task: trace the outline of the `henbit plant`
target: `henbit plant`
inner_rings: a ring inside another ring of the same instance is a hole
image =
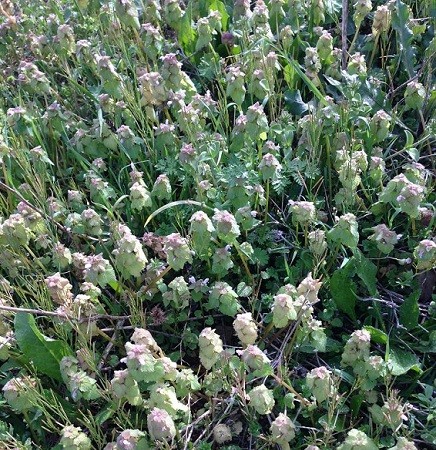
[[[0,403],[0,447],[7,449],[246,449],[417,448],[436,444],[434,385],[435,318],[434,273],[436,266],[434,154],[434,62],[436,46],[432,2],[408,0],[338,2],[325,0],[199,0],[68,0],[0,2],[0,191]]]

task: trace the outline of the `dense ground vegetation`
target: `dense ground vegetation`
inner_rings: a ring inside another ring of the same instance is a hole
[[[423,449],[436,445],[435,353],[436,349],[436,299],[433,293],[436,268],[434,154],[436,123],[434,11],[431,0],[354,1],[322,0],[186,0],[17,0],[0,0],[0,449],[257,449]]]

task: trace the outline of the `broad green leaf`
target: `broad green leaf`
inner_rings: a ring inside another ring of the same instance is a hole
[[[378,329],[371,326],[364,326],[364,329],[370,333],[371,339],[372,341],[377,343],[386,345],[388,342],[389,337],[386,333],[381,330]]]
[[[300,90],[286,90],[284,93],[284,97],[287,108],[293,115],[301,115],[308,110],[308,106],[302,99],[301,95]]]
[[[412,148],[407,148],[406,150],[409,155],[414,161],[418,161],[420,157],[420,153],[418,149],[414,147],[410,147]]]
[[[363,403],[364,399],[365,399],[363,394],[357,394],[352,397],[350,402],[350,406],[353,417],[357,417],[360,411],[362,403]]]
[[[323,106],[329,106],[324,96],[309,77],[305,74],[303,70],[297,61],[293,59],[288,59],[288,65],[284,69],[284,76],[290,88],[293,88],[292,84],[289,83],[288,78],[292,80],[294,79],[289,77],[292,73],[291,67],[303,81],[309,89]]]
[[[376,284],[377,280],[376,277],[377,272],[377,268],[375,264],[364,256],[358,249],[356,249],[353,258],[356,270],[356,273],[363,282],[368,290],[369,294],[373,297],[377,292]]]
[[[30,314],[21,312],[16,314],[14,323],[15,329],[15,337],[19,347],[27,361],[33,364],[36,370],[58,381],[62,381],[59,366],[61,360],[64,356],[73,355],[72,351],[66,343],[60,340],[55,340],[45,336],[38,330],[34,317]]]
[[[227,30],[228,21],[229,19],[229,15],[226,10],[225,6],[223,2],[218,0],[211,0],[209,3],[209,11],[218,11],[221,15],[222,32]]]
[[[288,85],[291,89],[293,88],[295,75],[295,70],[292,65],[289,64],[285,66],[283,70],[285,80]]]
[[[184,15],[181,20],[180,27],[178,31],[178,39],[186,55],[190,56],[194,53],[195,49],[196,32],[192,24],[193,21],[192,16],[192,6],[191,1],[187,7]]]
[[[330,292],[335,303],[339,309],[349,315],[352,319],[356,319],[355,311],[356,299],[355,291],[358,289],[352,279],[355,272],[354,262],[350,260],[343,268],[336,270],[332,277],[330,279]]]
[[[407,373],[410,369],[420,373],[422,372],[421,368],[420,368],[418,359],[416,355],[408,351],[396,348],[391,348],[388,361],[388,365],[392,374],[393,375],[398,376]]]
[[[252,287],[248,286],[245,282],[241,282],[237,285],[236,292],[240,297],[246,297],[250,296],[253,290]]]
[[[400,323],[408,329],[412,329],[418,325],[419,313],[419,306],[418,302],[420,294],[419,289],[407,297],[405,299],[402,305],[401,305],[399,313]]]
[[[100,426],[103,424],[113,416],[116,410],[115,405],[111,404],[110,404],[103,409],[95,416],[95,420],[96,424]]]
[[[394,9],[392,13],[392,26],[397,34],[397,40],[399,47],[401,60],[406,70],[409,77],[413,77],[415,74],[413,63],[415,59],[415,50],[412,45],[412,43],[414,36],[409,27],[410,19],[410,12],[409,7],[400,0],[396,0]]]
[[[324,3],[325,8],[327,13],[331,16],[337,15],[341,10],[342,4],[343,3],[339,0],[325,0]]]

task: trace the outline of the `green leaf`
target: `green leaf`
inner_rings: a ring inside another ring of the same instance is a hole
[[[415,50],[412,45],[412,43],[414,36],[408,25],[410,22],[410,12],[409,7],[400,0],[396,0],[396,6],[392,14],[392,26],[397,34],[397,40],[399,47],[401,60],[410,78],[412,78],[416,73],[413,66],[413,63],[415,59]]]
[[[303,102],[301,95],[300,90],[285,90],[284,95],[285,103],[289,112],[294,115],[301,115],[308,110],[308,105]]]
[[[218,11],[221,15],[221,19],[222,31],[226,31],[227,29],[228,22],[229,18],[229,15],[226,10],[225,6],[223,2],[218,0],[211,0],[209,3],[209,11]]]
[[[323,106],[328,106],[328,102],[326,100],[324,96],[309,77],[305,74],[302,68],[296,60],[290,58],[287,60],[288,64],[284,69],[284,77],[287,82],[289,87],[292,88],[292,84],[287,80],[293,81],[293,73],[292,68],[303,81],[309,89]]]
[[[103,424],[113,416],[116,411],[115,405],[111,404],[102,409],[95,417],[95,420],[96,424],[100,426]]]
[[[190,56],[194,53],[195,49],[196,32],[192,24],[192,12],[193,6],[190,1],[181,20],[180,26],[178,34],[178,39],[186,55]]]
[[[16,313],[14,324],[15,328],[15,337],[19,347],[27,361],[33,364],[36,370],[58,381],[62,381],[59,364],[63,357],[74,354],[65,342],[59,340],[55,340],[45,336],[39,331],[36,325],[34,317],[30,314],[26,313]]]
[[[386,345],[388,342],[389,337],[386,333],[381,330],[378,329],[371,326],[364,326],[364,329],[370,333],[371,339],[372,341],[377,343]]]
[[[420,157],[420,153],[418,149],[414,147],[410,147],[412,148],[407,148],[406,150],[409,155],[414,161],[418,161]]]
[[[357,394],[352,397],[350,402],[350,406],[353,417],[357,417],[359,414],[362,404],[364,400],[365,399],[363,394]]]
[[[399,315],[400,323],[408,329],[412,329],[418,325],[419,313],[419,306],[418,302],[420,294],[419,289],[407,297],[404,301],[400,308]]]
[[[236,292],[239,297],[246,297],[250,296],[253,290],[252,287],[248,286],[245,282],[241,282],[237,285]]]
[[[377,280],[376,277],[377,272],[377,268],[375,264],[364,256],[358,249],[356,249],[353,258],[356,270],[356,273],[363,282],[368,290],[369,294],[373,297],[377,292],[376,284]]]
[[[355,273],[355,268],[352,260],[350,260],[343,268],[336,270],[330,280],[330,289],[333,300],[339,309],[349,315],[352,319],[356,319],[355,309],[356,301],[356,297],[355,293],[357,289],[356,285],[353,281],[352,278]]]
[[[423,372],[422,371],[419,365],[419,362],[417,356],[411,352],[396,348],[391,348],[389,356],[388,363],[392,375],[397,376],[407,373],[409,370],[413,370],[419,373]]]

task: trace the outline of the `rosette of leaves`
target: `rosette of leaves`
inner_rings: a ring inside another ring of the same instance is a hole
[[[209,300],[207,305],[208,309],[217,309],[223,314],[233,317],[237,314],[241,307],[240,303],[239,303],[237,294],[228,283],[224,282],[217,282],[212,285],[209,295]]]
[[[165,410],[155,407],[150,412],[147,416],[147,425],[149,433],[152,439],[162,441],[167,441],[173,439],[176,435],[176,430],[174,422],[171,416]]]
[[[348,433],[343,443],[337,447],[337,450],[377,450],[378,446],[374,442],[373,440],[368,437],[365,433],[359,430],[355,429],[351,429]]]
[[[193,248],[200,259],[205,260],[209,257],[208,252],[212,235],[216,231],[210,219],[207,214],[202,211],[197,211],[191,216],[190,221],[191,226],[190,227],[191,240]]]
[[[274,396],[273,395],[273,391],[269,389],[263,384],[262,385],[255,387],[248,392],[250,406],[253,407],[256,412],[261,415],[270,414],[275,404]]]
[[[136,381],[155,382],[163,379],[165,371],[162,362],[155,358],[154,356],[146,346],[141,344],[133,344],[128,341],[125,345],[127,356],[120,361],[126,364],[130,374]]]
[[[170,267],[175,270],[179,270],[183,268],[186,263],[192,263],[192,253],[188,245],[188,240],[184,238],[178,233],[173,233],[165,237],[164,250],[167,256],[167,261]]]
[[[168,285],[169,290],[163,293],[163,300],[166,307],[171,304],[178,310],[186,308],[189,304],[191,296],[188,286],[184,278],[180,276],[173,279]]]
[[[160,409],[165,410],[170,416],[175,418],[178,413],[186,414],[189,410],[188,406],[179,401],[174,387],[167,384],[162,383],[158,383],[153,385],[150,389],[149,394],[150,394],[149,398],[148,403],[150,407],[156,407]]]
[[[201,364],[208,370],[212,368],[219,360],[223,351],[223,343],[221,339],[217,333],[212,328],[208,327],[203,329],[199,336],[199,355]]]
[[[89,450],[92,446],[91,441],[87,435],[82,431],[80,427],[76,427],[72,425],[62,428],[61,434],[61,438],[59,444],[63,450]]]
[[[338,246],[343,245],[352,249],[358,248],[357,247],[359,240],[358,224],[355,215],[351,213],[347,213],[337,218],[334,226],[327,234],[328,239],[334,243]]]

